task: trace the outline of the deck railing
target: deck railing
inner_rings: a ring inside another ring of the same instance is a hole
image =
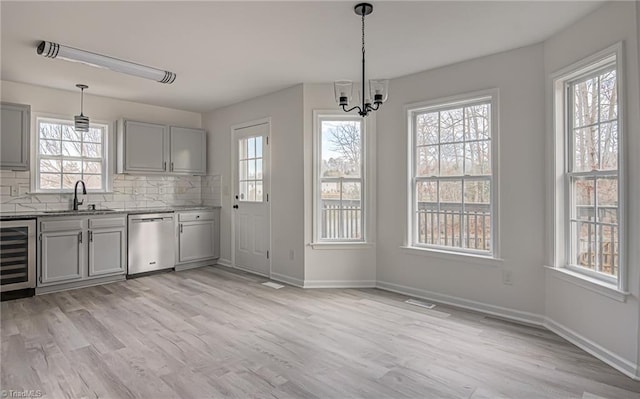
[[[595,207],[590,205],[581,205],[577,207],[578,220],[584,222],[585,229],[576,229],[575,233],[577,241],[577,259],[573,259],[572,262],[577,262],[578,265],[610,275],[617,276],[618,272],[619,256],[619,228],[617,223],[608,223],[611,217],[617,213],[617,206],[598,206],[598,222],[603,224],[594,225]],[[599,239],[597,243],[595,242],[596,232],[596,228]]]
[[[489,204],[465,204],[464,209],[460,203],[445,203],[419,202],[417,209],[417,242],[421,244],[444,246],[459,247],[487,251],[491,249],[491,217]]]
[[[363,238],[362,231],[361,202],[358,200],[325,200],[322,200],[321,229],[322,239],[338,239],[357,240]]]

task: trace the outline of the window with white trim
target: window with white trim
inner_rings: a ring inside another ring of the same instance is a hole
[[[429,248],[491,256],[496,256],[495,209],[494,165],[495,137],[494,119],[497,97],[496,92],[487,95],[458,97],[457,99],[408,108],[410,147],[410,185],[409,246],[421,248]]]
[[[314,193],[315,235],[315,242],[365,242],[365,185],[364,120],[358,116],[317,114],[315,118],[315,141],[316,145],[315,168],[316,172]]]
[[[69,192],[73,190],[76,181],[81,180],[85,182],[87,190],[95,192],[107,192],[107,150],[106,145],[108,134],[108,125],[91,123],[88,132],[76,132],[73,120],[37,117],[36,120],[37,134],[35,174],[35,192]]]
[[[555,79],[556,97],[555,119],[556,129],[556,157],[562,160],[562,187],[555,190],[564,199],[556,202],[556,213],[562,215],[560,232],[563,240],[562,262],[559,266],[564,266],[576,272],[622,287],[621,279],[623,253],[622,198],[622,141],[620,81],[618,59],[622,47],[614,45],[614,48],[594,56]],[[558,144],[559,137],[563,141]]]

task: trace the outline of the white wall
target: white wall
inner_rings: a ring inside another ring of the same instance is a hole
[[[573,332],[584,347],[593,346],[592,351],[630,373],[640,376],[637,366],[640,348],[639,326],[640,320],[638,298],[640,291],[640,248],[637,244],[640,240],[640,161],[637,155],[640,151],[640,121],[638,35],[639,4],[635,2],[614,2],[608,3],[580,21],[546,41],[544,45],[545,73],[548,75],[624,39],[626,109],[625,127],[627,172],[627,204],[628,286],[631,294],[624,303],[591,291],[560,278],[557,272],[548,271],[546,278],[546,302],[545,311],[547,318],[561,330]],[[553,226],[547,225],[545,231],[552,232]],[[552,118],[549,112],[546,118]]]
[[[197,176],[167,176],[115,175],[112,186],[112,192],[105,194],[89,194],[84,202],[94,204],[99,208],[115,208],[160,207],[170,205],[189,205],[201,203],[201,178]],[[201,124],[201,114],[103,97],[91,96],[89,87],[84,99],[84,110],[91,120],[111,123],[111,168],[115,172],[115,141],[114,122],[121,118],[199,128]],[[80,112],[80,90],[67,91],[7,81],[1,81],[1,99],[5,102],[27,104],[31,106],[31,143],[34,143],[35,131],[35,119],[37,115],[55,116],[71,118]],[[30,172],[0,171],[0,210],[4,212],[71,209],[73,194],[28,194],[31,185]],[[18,195],[12,195],[12,187],[18,190]]]
[[[429,298],[492,311],[540,323],[544,308],[543,236],[544,192],[544,96],[543,51],[542,45],[535,45],[391,80],[389,100],[378,113],[378,211],[377,280],[382,287],[409,292]],[[501,261],[476,260],[471,257],[456,255],[443,255],[402,249],[406,229],[407,199],[407,144],[406,117],[403,107],[408,104],[492,88],[499,89],[499,158]],[[503,285],[502,269],[512,271],[514,285]]]
[[[85,91],[84,100],[84,113],[92,119],[110,122],[122,118],[188,127],[200,128],[202,115],[198,113],[179,110],[105,97],[92,96],[90,87]],[[31,113],[44,113],[70,117],[79,114],[80,108],[80,90],[73,90],[67,91],[7,81],[1,81],[1,95],[2,101],[18,103],[31,105]]]
[[[208,140],[208,175],[221,175],[222,195],[221,226],[221,257],[223,263],[231,260],[231,209],[232,202],[231,161],[231,126],[242,123],[269,117],[271,118],[271,135],[270,139],[271,161],[271,250],[272,272],[277,279],[280,275],[289,282],[302,285],[304,278],[304,234],[303,117],[303,85],[298,85],[287,89],[213,111],[203,115],[203,124],[209,133]],[[292,260],[289,256],[290,250],[295,254]]]
[[[366,206],[369,217],[366,221],[369,245],[365,247],[352,246],[348,249],[338,249],[334,246],[329,248],[313,247],[309,245],[313,239],[313,181],[314,129],[313,110],[335,110],[342,112],[337,106],[334,99],[333,84],[304,84],[304,162],[305,196],[304,203],[305,227],[304,231],[305,253],[305,287],[375,286],[376,260],[375,238],[376,226],[375,187],[376,180],[375,175],[376,166],[375,157],[375,123],[376,113],[367,116],[369,127],[366,131],[366,144],[369,151],[367,159],[369,176],[366,182],[367,192]]]

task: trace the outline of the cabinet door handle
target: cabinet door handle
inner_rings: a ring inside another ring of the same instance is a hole
[[[165,161],[163,165],[163,170],[165,170],[166,172],[167,168],[167,162]]]
[[[180,233],[183,233],[183,224],[180,224]]]
[[[171,162],[171,171],[174,171],[174,164],[175,163]]]
[[[91,230],[87,233],[89,233],[89,241],[92,242],[93,242],[93,233]]]
[[[79,244],[80,243],[84,242],[83,241],[83,234],[81,231],[78,235]]]

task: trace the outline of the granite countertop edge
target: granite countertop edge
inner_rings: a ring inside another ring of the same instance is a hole
[[[25,219],[44,217],[55,217],[66,216],[70,217],[83,216],[109,215],[114,214],[128,214],[167,213],[186,211],[209,210],[220,209],[222,206],[190,205],[176,206],[161,207],[141,208],[119,209],[112,209],[108,210],[102,209],[97,209],[94,211],[82,210],[77,213],[63,210],[59,211],[28,211],[0,212],[0,220]]]

